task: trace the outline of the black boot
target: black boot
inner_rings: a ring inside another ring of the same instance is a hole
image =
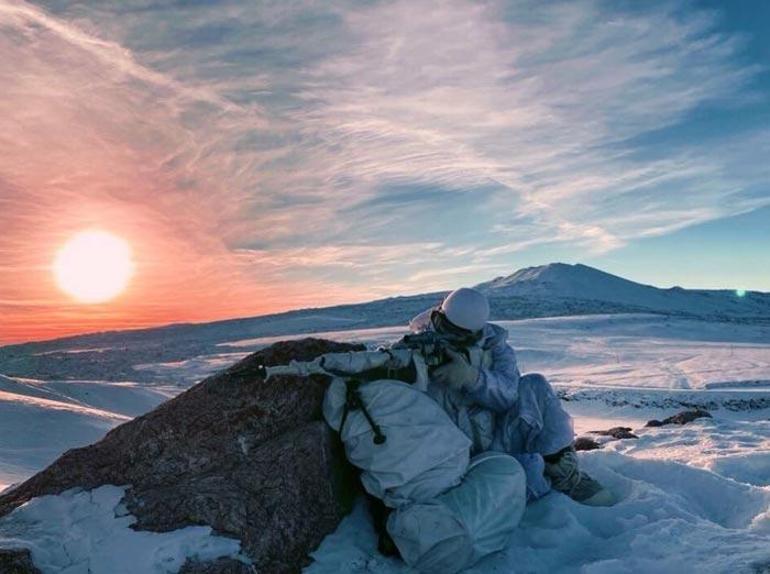
[[[578,460],[574,447],[570,446],[554,454],[544,456],[545,464],[545,474],[551,481],[552,488],[567,495],[577,502],[591,506],[612,506],[617,501],[610,491],[603,487],[600,483],[578,468]]]
[[[371,495],[367,494],[370,512],[372,517],[375,530],[378,536],[378,551],[385,556],[392,557],[400,557],[399,551],[387,530],[386,526],[388,517],[391,511],[381,500]]]

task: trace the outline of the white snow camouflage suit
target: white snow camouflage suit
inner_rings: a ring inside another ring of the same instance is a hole
[[[530,500],[542,497],[551,490],[550,482],[544,474],[544,455],[554,454],[573,443],[574,433],[571,416],[561,407],[560,401],[545,378],[539,374],[520,375],[514,350],[507,342],[508,332],[500,326],[487,323],[475,349],[470,350],[471,361],[481,371],[474,389],[458,392],[438,383],[430,383],[427,393],[441,405],[455,423],[473,441],[472,454],[488,451],[498,451],[513,455],[523,466],[527,476],[527,495]],[[418,315],[410,321],[409,327],[413,334],[434,329],[430,319],[432,308]]]
[[[387,530],[403,559],[412,567],[427,574],[453,574],[468,567],[486,555],[504,549],[524,513],[526,503],[526,475],[521,465],[514,457],[501,453],[488,452],[470,459],[471,440],[451,421],[447,413],[421,389],[426,380],[411,385],[397,380],[381,379],[365,382],[335,378],[326,391],[323,407],[324,419],[340,434],[348,460],[361,470],[361,483],[367,491],[393,509],[387,519]],[[363,362],[367,356],[349,354],[348,358]]]

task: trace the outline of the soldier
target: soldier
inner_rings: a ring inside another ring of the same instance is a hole
[[[431,369],[429,392],[444,408],[463,431],[474,441],[474,452],[493,450],[505,452],[516,457],[527,472],[528,498],[540,498],[553,488],[586,505],[605,506],[614,504],[613,494],[580,469],[573,443],[574,434],[571,416],[563,409],[549,382],[540,374],[520,375],[514,350],[507,342],[508,331],[489,322],[489,304],[485,295],[475,289],[461,288],[449,294],[437,308],[427,310],[413,319],[409,326],[412,333],[433,331],[453,341],[465,341],[464,346],[445,349],[446,359],[442,364]]]

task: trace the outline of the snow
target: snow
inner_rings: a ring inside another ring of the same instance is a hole
[[[579,434],[615,426],[631,426],[640,439],[607,442],[602,450],[579,454],[584,467],[618,494],[621,502],[610,508],[587,508],[555,492],[529,507],[507,550],[473,567],[473,573],[542,572],[595,574],[625,572],[770,572],[770,325],[766,322],[717,322],[684,317],[636,313],[542,318],[500,322],[509,332],[523,371],[545,373],[565,401]],[[71,380],[0,377],[0,488],[30,476],[67,449],[96,441],[109,429],[185,390],[199,379],[274,341],[309,336],[307,332],[276,332],[260,337],[221,327],[209,344],[177,344],[174,360],[159,359],[138,341],[123,354],[108,341],[73,342],[72,348],[84,351],[66,358]],[[376,541],[365,507],[360,503],[318,550],[306,572],[364,572],[376,574],[407,572],[402,563],[377,554]],[[372,348],[394,341],[403,334],[403,326],[313,332],[313,336],[364,343]],[[114,361],[133,367],[137,379],[114,382],[78,376],[81,358],[97,365],[96,373],[105,372]],[[714,417],[681,426],[643,428],[647,419],[661,419],[694,405],[711,411]],[[62,516],[110,515],[105,509],[120,498],[93,507],[69,494],[55,505],[71,506]],[[181,538],[167,544],[166,556],[180,556],[194,548],[209,548],[210,538],[167,533]],[[53,553],[67,533],[49,534],[29,527],[25,540]],[[0,540],[19,536],[0,520]],[[131,572],[156,572],[154,564]],[[115,348],[89,355],[94,348]],[[155,545],[149,537],[142,544]]]
[[[387,344],[396,340],[404,334],[404,326],[335,331],[324,331],[313,333],[313,337],[322,338],[337,341],[344,341],[354,343],[363,343],[371,347]],[[255,338],[221,343],[217,346],[257,349],[263,348],[279,341],[300,339],[309,336],[305,332],[299,334],[280,336]]]
[[[0,488],[24,479],[49,464],[64,451],[75,446],[82,446],[98,440],[113,427],[127,421],[129,417],[69,403],[25,396],[12,393],[0,392],[0,466]]]
[[[45,574],[161,574],[177,572],[189,556],[208,561],[224,556],[239,557],[240,541],[213,535],[210,527],[195,526],[164,533],[131,530],[130,526],[135,522],[135,517],[127,513],[120,503],[126,488],[111,486],[103,486],[91,491],[71,490],[56,496],[45,496],[36,498],[0,519],[0,547],[29,548],[35,565]]]
[[[640,440],[628,440],[609,443],[606,448],[639,459],[671,460],[710,470],[722,476],[757,486],[770,486],[770,419],[752,421],[727,419],[720,417],[715,419],[701,418],[685,426],[668,425],[664,427],[646,428],[637,431]]]
[[[218,353],[195,356],[185,360],[171,362],[151,363],[142,363],[134,365],[133,368],[138,371],[146,371],[154,373],[162,380],[170,382],[182,383],[200,380],[212,373],[228,367],[249,354],[248,352],[231,352],[227,353]]]
[[[482,561],[467,571],[478,574],[515,572],[520,573],[674,573],[695,571],[710,573],[761,572],[770,567],[770,488],[755,485],[767,481],[766,465],[769,453],[748,452],[743,455],[721,456],[719,442],[733,443],[735,429],[728,423],[724,431],[719,430],[724,421],[716,420],[683,428],[649,429],[649,434],[638,441],[627,440],[608,443],[617,447],[580,454],[581,466],[622,499],[611,508],[584,507],[559,493],[552,493],[529,506],[507,549]],[[410,572],[399,560],[382,558],[376,551],[376,538],[362,500],[353,512],[313,555],[315,562],[305,570],[306,574],[329,574],[339,572],[385,574]],[[756,442],[756,448],[768,448],[767,426],[752,430],[744,429]],[[686,428],[690,433],[687,449],[678,449],[672,436]],[[757,464],[737,462],[740,456],[756,457]],[[708,444],[716,445],[709,455],[698,454]],[[639,449],[631,455],[621,451]],[[711,430],[704,434],[704,423]],[[696,453],[697,461],[689,464]]]
[[[598,387],[615,386],[684,389],[724,386],[727,380],[734,386],[743,382],[770,383],[770,325],[721,323],[644,314],[627,315],[604,315],[526,320],[499,323],[508,330],[520,361],[528,371],[543,371],[553,383],[576,383]]]
[[[19,378],[14,379],[0,375],[0,391],[22,396],[36,397],[63,403],[64,408],[80,407],[110,411],[115,414],[133,417],[144,413],[178,393],[176,389],[157,385],[153,386],[144,385],[134,382],[74,381],[43,381]]]
[[[150,410],[179,391],[161,386],[149,386],[128,382],[114,383],[99,381],[40,381],[0,376],[0,490],[26,478],[48,465],[68,449],[89,444],[100,439],[112,428]]]

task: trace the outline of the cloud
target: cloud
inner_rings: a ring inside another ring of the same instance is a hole
[[[306,119],[345,162],[326,164],[364,181],[409,177],[444,187],[466,189],[490,181],[500,185],[496,202],[502,213],[492,222],[497,230],[505,229],[505,212],[517,222],[525,215],[538,225],[524,238],[509,234],[507,242],[578,241],[596,250],[611,249],[660,229],[660,224],[650,227],[641,219],[622,226],[619,216],[637,209],[639,203],[654,206],[684,226],[701,222],[707,209],[713,218],[756,207],[757,203],[741,197],[745,173],[723,173],[720,168],[729,160],[697,145],[664,160],[642,161],[630,157],[624,143],[650,130],[677,124],[694,108],[735,95],[757,70],[734,63],[742,41],[715,33],[713,17],[696,13],[683,17],[670,11],[614,15],[603,12],[595,2],[544,4],[521,3],[507,12],[495,3],[440,2],[428,5],[423,18],[415,18],[412,2],[395,2],[348,13],[348,23],[361,42],[357,49],[327,61],[316,70],[319,85],[311,87],[308,102],[320,102],[304,111]],[[733,150],[729,157],[758,157],[748,144]],[[718,183],[708,183],[716,172],[721,172]],[[692,206],[704,207],[694,217]],[[528,14],[537,13],[536,23]]]
[[[552,245],[582,253],[604,253],[633,241],[769,205],[770,197],[757,186],[768,179],[769,131],[758,127],[726,135],[718,143],[691,138],[673,144],[662,137],[644,138],[688,123],[694,110],[742,105],[753,98],[752,80],[760,70],[740,58],[746,39],[720,32],[718,14],[681,6],[652,4],[625,10],[589,0],[572,2],[420,1],[310,3],[302,1],[196,3],[140,1],[84,2],[0,0],[0,79],[5,87],[0,103],[0,313],[12,314],[19,330],[63,307],[72,318],[78,314],[52,286],[47,269],[58,245],[72,232],[87,226],[102,226],[128,237],[140,257],[140,280],[121,302],[88,325],[119,325],[131,321],[197,320],[439,288],[512,270],[512,255]],[[57,329],[75,329],[77,321],[67,318]]]

